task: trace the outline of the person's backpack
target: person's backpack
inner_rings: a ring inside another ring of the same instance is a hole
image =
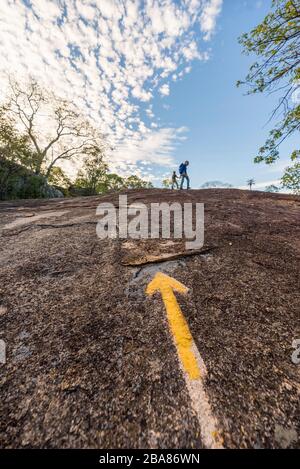
[[[179,172],[181,176],[183,174],[186,172],[186,165],[183,163],[182,163],[179,168]]]

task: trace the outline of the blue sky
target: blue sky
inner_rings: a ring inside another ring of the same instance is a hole
[[[184,159],[189,159],[192,188],[197,188],[207,181],[219,180],[242,188],[248,179],[254,176],[258,189],[277,181],[288,162],[288,154],[294,148],[295,138],[282,146],[282,157],[276,166],[254,165],[253,158],[267,137],[272,125],[266,125],[269,116],[277,101],[277,96],[244,96],[246,90],[235,88],[236,81],[243,78],[254,58],[243,56],[237,40],[240,34],[249,30],[263,19],[270,7],[271,0],[1,0],[0,19],[0,101],[5,98],[5,88],[8,72],[25,84],[30,76],[36,79],[47,91],[68,100],[99,130],[104,134],[108,144],[114,151],[108,150],[107,157],[111,170],[123,175],[136,174],[159,185]],[[48,139],[56,123],[50,120],[50,110],[41,117],[39,139],[46,130]],[[82,164],[81,158],[62,164],[69,175],[74,176]]]
[[[189,129],[188,138],[176,152],[176,162],[186,159],[190,160],[190,173],[193,187],[199,187],[206,181],[217,180],[229,183],[236,187],[244,186],[250,177],[254,177],[258,188],[264,188],[265,185],[280,180],[283,167],[289,164],[288,156],[295,147],[297,138],[293,138],[281,146],[281,157],[277,164],[269,166],[262,164],[253,164],[253,158],[266,139],[276,120],[267,125],[271,113],[278,101],[278,96],[256,95],[245,96],[246,88],[236,88],[236,81],[245,77],[250,64],[255,60],[241,53],[241,48],[237,39],[241,33],[246,32],[261,21],[270,9],[271,1],[265,0],[263,2],[235,0],[225,0],[214,37],[211,43],[211,59],[204,63],[194,63],[192,72],[180,82],[173,85],[171,95],[164,100],[170,107],[169,111],[161,110],[161,115],[164,120],[170,119],[172,125],[186,125]]]

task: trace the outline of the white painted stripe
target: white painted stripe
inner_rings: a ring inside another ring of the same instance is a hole
[[[223,442],[218,429],[219,427],[216,417],[213,415],[207,394],[204,387],[205,378],[207,374],[207,370],[204,362],[194,341],[192,344],[192,349],[197,361],[201,374],[200,379],[195,380],[191,380],[189,376],[183,368],[180,359],[179,361],[182,372],[184,376],[191,401],[192,406],[197,416],[199,422],[201,434],[202,442],[205,447],[209,449],[223,449]]]

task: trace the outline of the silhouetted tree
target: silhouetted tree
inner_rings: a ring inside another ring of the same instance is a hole
[[[265,189],[266,192],[277,193],[278,193],[280,189],[276,185],[270,184],[272,185],[267,186]]]
[[[252,179],[249,179],[247,182],[248,187],[249,185],[250,190],[252,190],[252,186],[255,185],[255,181],[252,177]]]
[[[64,99],[58,98],[51,93],[41,88],[35,80],[31,80],[27,86],[23,86],[15,80],[9,78],[9,95],[0,110],[0,115],[13,123],[15,127],[21,128],[32,150],[32,157],[31,166],[36,175],[43,174],[47,180],[53,168],[60,161],[70,160],[83,155],[92,157],[96,154],[103,155],[105,146],[103,136],[93,128],[89,121],[83,118],[75,106]]]

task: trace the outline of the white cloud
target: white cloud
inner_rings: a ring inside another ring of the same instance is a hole
[[[168,96],[170,93],[170,88],[168,84],[163,84],[159,89],[160,94],[163,96]]]
[[[135,86],[132,90],[132,96],[140,100],[141,101],[147,102],[148,101],[152,98],[152,96],[151,92],[144,90],[138,86]]]
[[[201,30],[204,34],[204,39],[209,41],[214,31],[216,26],[216,22],[217,18],[220,13],[222,8],[223,0],[206,0],[205,5],[200,17],[200,22]]]
[[[176,129],[172,128],[165,128],[148,131],[143,130],[145,135],[136,135],[129,140],[125,141],[118,147],[115,162],[113,165],[116,168],[126,169],[126,165],[124,165],[128,160],[126,155],[130,154],[130,162],[134,164],[140,161],[151,163],[156,165],[159,164],[163,166],[172,167],[173,163],[172,153],[175,149],[177,144],[176,142],[181,138],[179,134],[188,129],[184,128]]]
[[[170,94],[169,83],[183,78],[184,74],[190,72],[192,60],[208,60],[208,50],[199,50],[200,39],[199,24],[204,40],[210,39],[216,25],[216,19],[221,10],[222,0],[120,0],[33,0],[26,2],[11,0],[1,0],[0,19],[0,83],[3,97],[5,85],[5,74],[8,70],[19,79],[33,76],[44,86],[78,106],[84,115],[90,118],[98,128],[108,135],[111,143],[117,150],[109,157],[115,166],[121,163],[131,169],[143,159],[156,164],[169,165],[177,142],[184,137],[175,129],[158,127],[151,105],[157,90],[162,97]],[[151,119],[149,126],[143,121],[142,114]],[[145,115],[145,102],[148,110]]]

